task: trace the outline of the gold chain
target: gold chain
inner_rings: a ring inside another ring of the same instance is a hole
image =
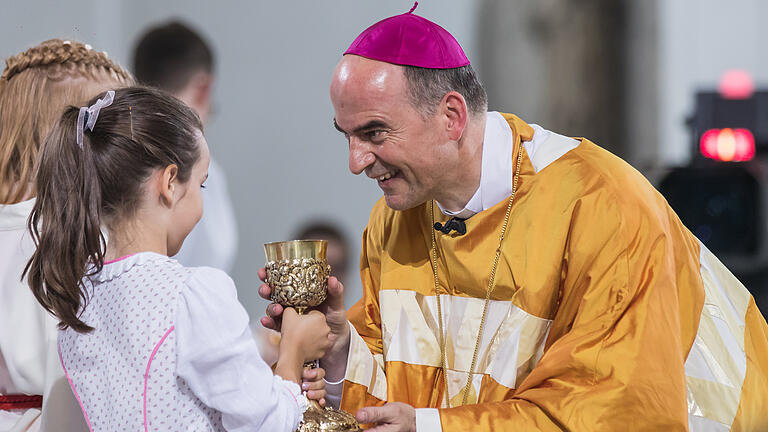
[[[487,309],[492,291],[493,291],[496,272],[501,252],[501,246],[505,235],[509,220],[512,206],[516,193],[522,157],[522,149],[520,147],[513,177],[513,185],[498,243],[487,289],[478,336],[476,342],[466,385],[464,386],[462,405],[466,404],[476,364],[486,318]],[[441,364],[443,375],[443,380],[446,398],[446,404],[450,409],[450,399],[448,394],[447,375],[444,334],[437,265],[436,233],[432,228],[435,224],[434,215],[434,200],[431,200],[430,206],[432,240],[431,257],[434,279],[437,304],[440,338]]]

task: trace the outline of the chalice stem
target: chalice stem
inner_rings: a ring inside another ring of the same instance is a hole
[[[318,401],[312,399],[308,399],[308,409],[319,410],[324,409],[319,405]],[[319,360],[314,360],[303,363],[304,368],[310,369],[314,369],[319,367]],[[297,314],[302,315],[304,314],[307,308],[305,307],[296,307]],[[306,396],[307,392],[305,390],[304,395]]]

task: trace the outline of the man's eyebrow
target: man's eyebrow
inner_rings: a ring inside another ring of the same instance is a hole
[[[363,125],[355,128],[352,133],[358,133],[373,129],[382,128],[390,128],[385,122],[378,120],[371,120]],[[347,134],[347,132],[342,129],[337,123],[335,119],[333,120],[334,126],[338,131],[342,133]]]

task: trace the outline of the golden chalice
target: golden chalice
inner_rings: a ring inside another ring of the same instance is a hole
[[[272,289],[271,300],[285,307],[293,307],[301,315],[306,309],[320,305],[327,298],[327,281],[331,270],[326,260],[327,240],[294,240],[265,244],[267,283]],[[346,412],[329,407],[323,408],[315,401],[311,401],[297,432],[327,432],[360,431],[360,427],[354,416]],[[304,366],[317,367],[316,361]]]

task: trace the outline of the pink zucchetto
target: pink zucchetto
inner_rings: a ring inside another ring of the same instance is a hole
[[[453,36],[441,26],[413,13],[418,3],[417,1],[409,12],[384,19],[369,27],[358,36],[343,55],[351,54],[389,63],[435,69],[444,69],[462,67],[470,64],[462,48]]]

